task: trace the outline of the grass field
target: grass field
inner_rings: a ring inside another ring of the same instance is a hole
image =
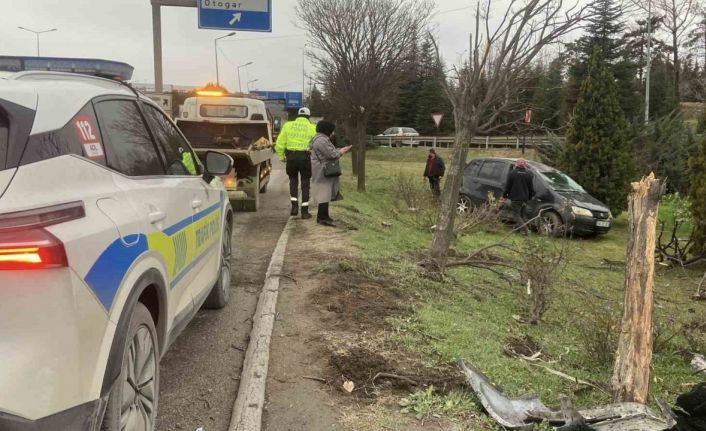
[[[611,374],[610,354],[618,335],[616,326],[622,314],[623,268],[602,265],[602,259],[619,262],[624,260],[627,237],[626,215],[618,217],[610,234],[598,238],[569,240],[567,264],[553,288],[550,306],[539,325],[524,324],[515,317],[521,313],[526,287],[518,283],[509,284],[490,271],[465,267],[450,270],[448,278],[441,282],[425,277],[417,264],[419,253],[428,249],[431,242],[431,230],[416,227],[400,215],[395,204],[395,176],[412,175],[421,183],[426,153],[424,149],[379,148],[368,152],[367,194],[356,193],[354,179],[350,174],[350,159],[344,164],[343,191],[346,200],[333,206],[333,217],[358,229],[351,231],[351,239],[367,264],[394,280],[396,287],[412,292],[416,298],[411,315],[388,317],[403,346],[426,357],[429,364],[454,363],[461,359],[469,361],[482,370],[513,397],[536,392],[546,404],[557,404],[560,395],[568,395],[578,406],[610,401],[607,392],[595,388],[577,387],[575,383],[556,377],[543,368],[504,354],[503,350],[511,337],[530,336],[541,348],[543,360],[540,364],[606,388]],[[682,330],[685,325],[693,327],[706,321],[706,304],[690,299],[705,268],[683,269],[666,269],[659,266],[656,281],[656,349],[653,361],[651,395],[670,402],[701,380],[689,370],[690,351],[705,349],[704,332]],[[459,253],[468,252],[497,241],[508,232],[506,225],[459,237],[454,247]],[[482,155],[519,156],[513,151],[493,151]],[[511,244],[521,247],[525,239],[521,234],[510,238]],[[666,219],[673,209],[665,207],[663,215]],[[448,160],[449,151],[440,149],[442,157]],[[482,153],[471,150],[471,159]]]

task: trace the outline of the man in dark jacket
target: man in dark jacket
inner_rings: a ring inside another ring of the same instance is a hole
[[[513,214],[514,221],[518,226],[522,225],[526,222],[525,217],[525,209],[527,202],[531,200],[535,194],[533,183],[533,176],[526,168],[526,161],[523,159],[518,159],[513,170],[509,173],[503,195],[503,198],[510,200],[510,207]]]
[[[430,149],[424,173],[424,177],[428,178],[432,192],[435,198],[439,198],[441,192],[440,189],[440,180],[445,172],[445,165],[442,158],[437,155],[434,149]]]

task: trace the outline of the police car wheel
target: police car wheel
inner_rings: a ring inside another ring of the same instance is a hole
[[[127,334],[126,344],[122,362],[121,373],[110,394],[101,426],[101,431],[128,431],[151,430],[155,427],[159,393],[159,363],[158,340],[154,323],[148,309],[141,303],[137,303],[133,312]]]
[[[219,271],[219,276],[218,280],[204,303],[204,308],[211,309],[222,309],[227,303],[229,298],[231,281],[232,267],[232,253],[231,244],[232,238],[230,225],[227,223],[223,235],[221,257],[221,263]]]

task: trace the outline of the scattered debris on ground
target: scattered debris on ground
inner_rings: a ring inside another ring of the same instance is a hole
[[[509,398],[480,371],[471,365],[461,362],[459,365],[474,392],[489,415],[501,426],[511,429],[533,430],[536,424],[545,422],[559,430],[568,431],[616,431],[621,430],[664,431],[669,430],[682,431],[701,430],[706,429],[706,383],[697,384],[690,392],[680,395],[676,402],[679,409],[673,410],[657,399],[663,418],[654,413],[647,405],[625,402],[590,408],[575,409],[566,397],[561,399],[561,408],[548,408],[537,396],[527,396],[516,399]],[[703,372],[702,366],[706,366],[703,356],[696,355],[692,364],[695,370]]]
[[[507,339],[503,351],[507,356],[529,360],[536,360],[542,353],[542,348],[532,337],[524,335],[517,337],[514,336]]]

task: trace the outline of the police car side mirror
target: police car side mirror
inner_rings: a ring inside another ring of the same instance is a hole
[[[212,151],[207,151],[205,155],[205,166],[204,181],[209,182],[216,176],[229,174],[233,168],[234,160],[228,155],[220,152]]]

